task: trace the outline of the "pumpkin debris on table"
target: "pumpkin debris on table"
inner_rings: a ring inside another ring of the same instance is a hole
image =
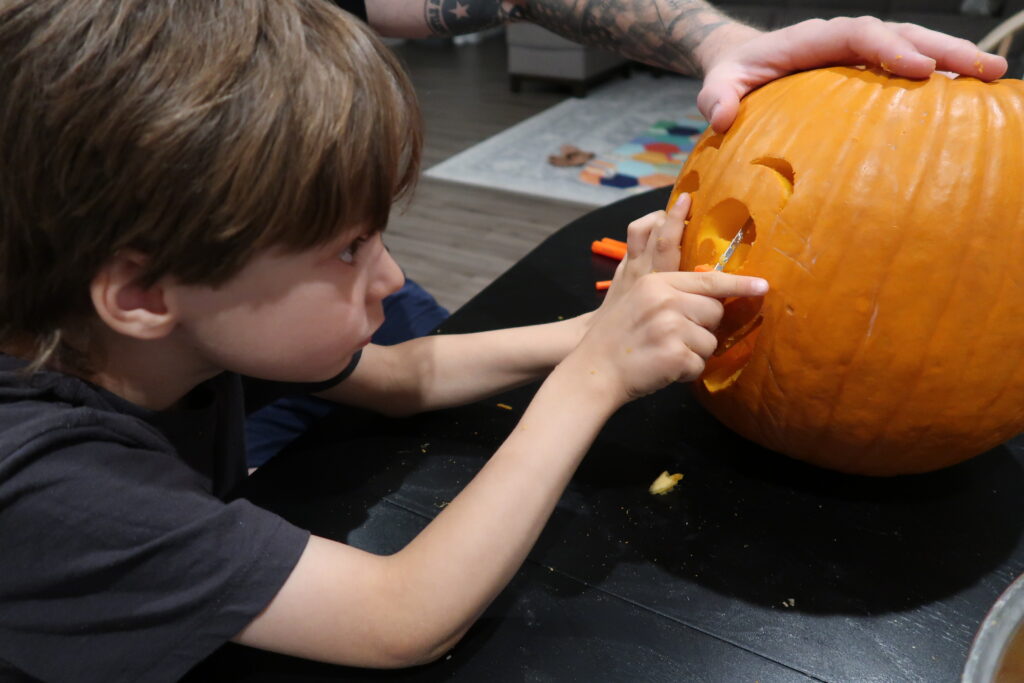
[[[670,475],[668,471],[663,471],[649,487],[649,493],[656,495],[663,495],[674,489],[684,475],[680,473]]]
[[[1024,278],[1019,273],[1024,254],[1024,82],[1010,78],[991,83],[937,74],[926,80],[907,80],[873,69],[835,67],[794,74],[759,88],[743,100],[737,119],[725,135],[706,131],[681,170],[668,206],[684,191],[692,193],[692,213],[682,239],[681,270],[714,262],[742,227],[744,237],[725,270],[767,278],[772,288],[764,298],[726,301],[717,350],[694,387],[701,403],[729,428],[769,449],[831,469],[873,476],[924,472],[955,464],[996,446],[1024,430]]]

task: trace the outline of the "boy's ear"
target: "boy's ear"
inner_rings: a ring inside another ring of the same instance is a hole
[[[103,266],[90,283],[90,295],[97,314],[109,328],[123,335],[140,339],[157,339],[168,335],[175,327],[177,320],[175,313],[167,304],[163,282],[158,282],[150,287],[142,287],[138,280],[148,262],[148,256],[133,250],[121,250]]]

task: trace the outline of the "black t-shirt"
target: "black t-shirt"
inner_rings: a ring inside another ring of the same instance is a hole
[[[239,376],[225,373],[195,388],[177,410],[157,413],[140,408],[96,386],[70,376],[46,371],[29,376],[19,371],[23,362],[0,354],[0,680],[36,679],[68,682],[174,681],[246,626],[274,598],[305,548],[309,533],[233,494],[245,476],[243,386]],[[345,377],[357,360],[336,380],[305,388],[321,390]]]

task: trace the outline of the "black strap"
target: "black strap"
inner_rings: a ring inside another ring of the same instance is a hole
[[[361,357],[362,348],[353,355],[347,367],[335,377],[322,382],[310,383],[301,383],[279,382],[243,376],[241,378],[244,390],[245,408],[246,414],[251,413],[276,400],[283,397],[311,394],[329,389],[347,378],[355,369]]]

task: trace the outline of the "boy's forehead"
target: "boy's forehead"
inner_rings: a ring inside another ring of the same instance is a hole
[[[379,225],[370,221],[364,221],[357,224],[346,226],[331,240],[331,244],[344,244],[354,239],[379,233],[384,231],[386,225]]]

